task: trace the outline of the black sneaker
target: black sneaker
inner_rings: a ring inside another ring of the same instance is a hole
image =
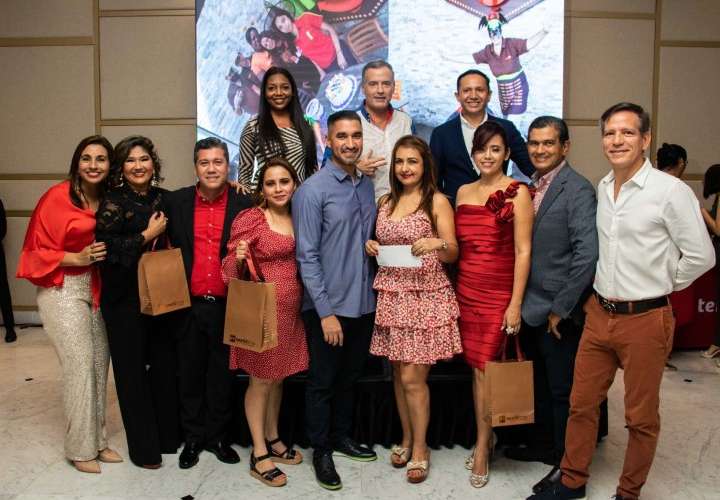
[[[337,455],[352,459],[358,461],[366,462],[375,461],[377,457],[376,453],[371,449],[356,442],[350,438],[346,437],[337,442],[334,447],[334,453]]]
[[[336,471],[331,452],[323,452],[321,453],[315,453],[313,457],[313,465],[317,482],[322,487],[329,490],[338,490],[342,488],[342,483],[340,477]]]
[[[530,496],[526,500],[567,500],[582,499],[586,498],[585,486],[584,485],[577,488],[570,488],[564,485],[560,482],[557,482],[553,487],[539,493]]]

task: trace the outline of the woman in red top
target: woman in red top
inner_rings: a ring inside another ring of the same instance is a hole
[[[300,181],[298,175],[288,161],[277,157],[269,160],[259,171],[256,193],[260,205],[239,213],[232,225],[227,256],[223,259],[222,276],[226,283],[238,277],[244,261],[250,254],[267,281],[276,284],[278,346],[261,353],[233,347],[230,354],[230,369],[242,369],[250,375],[250,382],[245,395],[245,410],[253,441],[250,463],[250,474],[268,486],[284,486],[288,480],[285,474],[274,466],[274,462],[294,465],[302,462],[302,455],[297,451],[284,445],[278,436],[278,418],[282,394],[283,378],[308,369],[308,354],[304,327],[300,317],[303,289],[299,280],[295,255],[295,238],[290,212],[290,200]]]
[[[95,213],[104,194],[113,148],[105,137],[92,136],[82,140],[76,148],[70,166],[69,179],[50,188],[40,199],[31,217],[18,265],[17,277],[27,279],[38,286],[37,303],[43,326],[56,350],[63,371],[63,399],[66,419],[65,454],[79,471],[100,473],[99,460],[105,462],[122,462],[122,458],[107,446],[105,426],[105,407],[109,352],[105,328],[99,309],[100,281],[95,263],[104,260],[106,255],[105,243],[95,243]]]
[[[463,186],[457,192],[455,224],[460,251],[456,292],[460,310],[459,324],[465,359],[473,369],[473,382],[477,432],[476,449],[465,465],[472,470],[470,482],[473,487],[483,487],[489,480],[488,454],[492,449],[491,426],[485,419],[484,369],[486,362],[498,359],[505,335],[515,335],[519,332],[521,320],[521,305],[530,268],[531,234],[534,215],[532,201],[528,188],[505,174],[510,153],[507,136],[502,126],[495,121],[487,121],[476,130],[472,146],[472,159],[482,175],[477,181]]]

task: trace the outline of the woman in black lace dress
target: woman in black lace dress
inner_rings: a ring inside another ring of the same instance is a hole
[[[137,272],[139,258],[157,238],[162,245],[167,221],[164,214],[163,199],[167,191],[156,186],[160,181],[161,163],[151,139],[140,136],[129,136],[118,143],[110,175],[111,187],[97,212],[96,239],[107,244],[107,257],[101,268],[102,287],[101,308],[107,330],[117,395],[127,438],[130,459],[136,465],[151,469],[161,467],[161,453],[176,453],[180,441],[174,340],[171,332],[163,323],[163,318],[155,318],[140,314]]]

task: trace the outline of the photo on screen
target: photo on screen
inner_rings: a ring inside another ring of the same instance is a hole
[[[323,155],[325,126],[328,115],[342,109],[357,109],[362,106],[361,73],[365,63],[379,59],[387,60],[394,68],[396,87],[392,105],[408,113],[413,119],[418,135],[428,139],[432,129],[455,115],[459,109],[455,96],[457,75],[468,69],[478,69],[490,76],[492,96],[488,109],[489,114],[510,119],[524,135],[534,117],[545,114],[563,116],[564,0],[206,0],[197,3],[196,30],[197,62],[197,138],[215,136],[227,142],[231,153],[232,176],[236,176],[239,159],[239,139],[245,123],[258,112],[263,74],[272,66],[283,66],[293,74],[306,118],[315,131],[319,157]]]

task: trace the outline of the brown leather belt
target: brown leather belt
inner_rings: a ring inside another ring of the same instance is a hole
[[[614,301],[604,298],[600,294],[595,293],[599,303],[603,309],[612,314],[639,314],[654,309],[666,306],[669,304],[668,296],[664,296],[656,298],[634,301]]]

